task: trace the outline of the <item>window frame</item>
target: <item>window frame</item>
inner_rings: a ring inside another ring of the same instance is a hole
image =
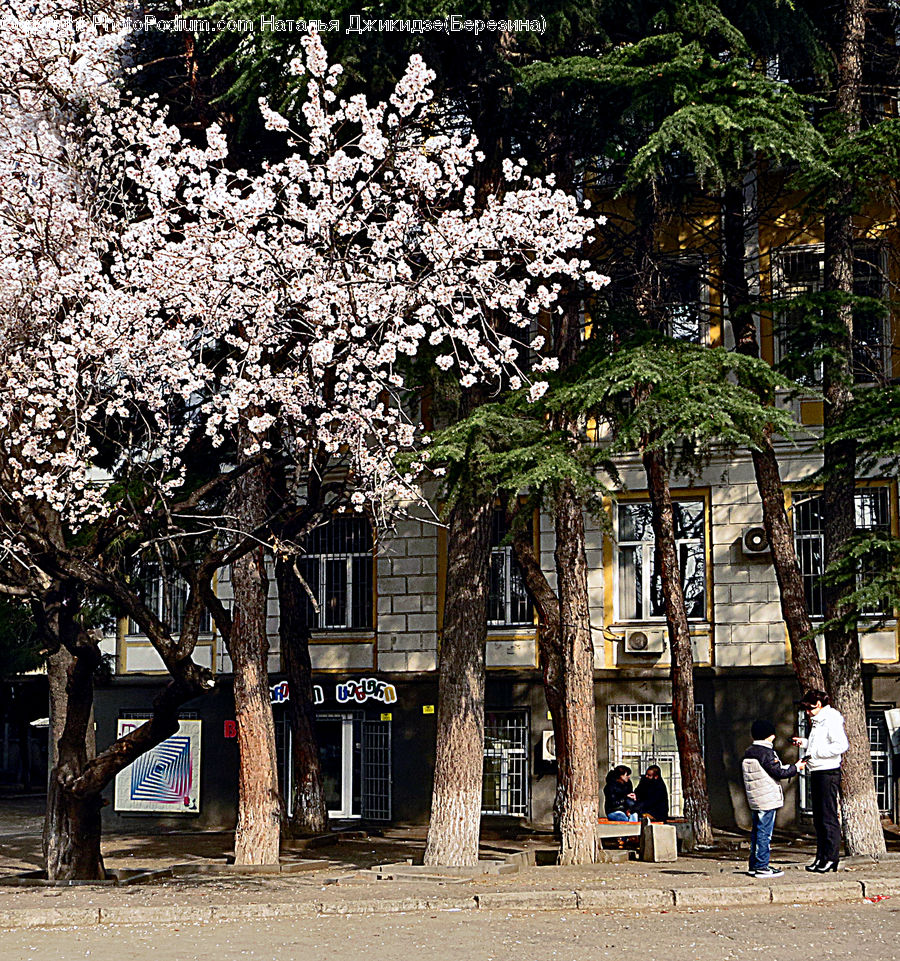
[[[875,782],[876,796],[879,800],[879,814],[894,819],[896,814],[896,798],[893,753],[890,735],[884,717],[884,712],[896,706],[891,704],[867,704],[866,709],[866,724],[873,765],[873,778]],[[810,773],[807,769],[798,776],[797,810],[801,816],[811,818],[813,814],[810,797]],[[798,734],[802,737],[808,737],[809,722],[804,711],[801,707],[797,712],[798,720]],[[887,807],[880,806],[882,797],[889,803]],[[883,732],[883,743],[879,736]]]
[[[680,768],[680,758],[677,745],[670,749],[657,746],[657,737],[667,719],[674,729],[671,703],[636,704],[610,703],[607,708],[608,756],[611,768],[619,764],[625,764],[632,768],[632,776],[635,782],[650,764],[657,764],[665,770],[671,769],[670,778],[664,778],[668,789],[670,817],[682,817],[684,800]],[[648,749],[642,741],[637,752],[627,753],[623,732],[617,721],[618,717],[624,722],[628,720],[649,721],[650,744]],[[696,712],[702,756],[706,759],[705,718],[705,706],[701,703],[696,703]]]
[[[780,248],[770,253],[770,278],[773,295],[779,299],[819,293],[824,289],[824,244],[805,244]],[[864,241],[854,245],[854,266],[853,275],[854,287],[871,276],[881,276],[881,297],[888,295],[888,252],[885,245],[876,241]],[[785,263],[788,257],[797,254],[817,254],[819,261],[819,276],[815,283],[808,282],[788,285],[785,274]],[[891,377],[891,346],[890,317],[883,316],[881,326],[881,336],[877,346],[880,350],[881,378]],[[781,364],[786,355],[782,338],[779,334],[779,328],[784,327],[788,319],[788,310],[780,310],[773,317],[773,354],[775,365]],[[853,365],[855,382],[860,384],[873,383],[875,379],[859,376],[860,366],[855,362],[859,348],[855,343]],[[809,387],[822,384],[823,374],[822,362],[818,362],[814,376],[808,380]],[[860,262],[874,267],[872,274],[864,277],[857,267]]]
[[[824,598],[822,587],[825,563],[824,529],[797,531],[798,507],[806,501],[821,500],[824,495],[821,489],[793,491],[791,497],[791,522],[796,554],[804,587],[804,598],[810,618],[814,621],[824,619]],[[854,493],[855,515],[854,534],[880,530],[891,531],[891,488],[888,483],[857,486]],[[883,499],[885,523],[861,528],[857,523],[859,498],[877,491]],[[810,544],[817,548],[822,570],[816,571],[806,571],[804,565],[807,558],[813,556],[812,552],[802,548],[801,544]],[[863,617],[879,618],[892,616],[894,612],[889,609],[859,611]],[[860,571],[857,575],[857,584],[866,575]],[[814,605],[810,599],[818,596],[818,603]],[[812,586],[809,594],[806,589],[807,582]]]
[[[486,708],[485,715],[483,753],[483,770],[481,805],[481,815],[486,816],[513,817],[530,818],[530,752],[531,736],[530,713],[527,708],[509,709],[496,709]],[[486,795],[495,781],[499,781],[495,796],[498,802],[493,806],[486,805]],[[499,768],[496,772],[487,770],[488,763],[495,760],[499,762]],[[489,740],[493,737],[495,741],[510,743],[489,747]],[[502,736],[512,732],[516,738]]]
[[[655,536],[648,540],[622,540],[620,536],[621,526],[620,510],[627,507],[650,504],[648,499],[614,501],[614,516],[615,520],[613,554],[613,573],[614,619],[617,624],[665,623],[665,614],[651,615],[653,571],[656,563]],[[708,545],[709,528],[708,515],[708,499],[701,495],[681,495],[673,493],[672,498],[673,504],[698,504],[701,510],[702,530],[698,538],[676,538],[676,550],[679,554],[679,569],[683,581],[685,572],[681,566],[681,547],[696,543],[699,547],[703,565],[703,602],[701,614],[687,617],[693,623],[708,623],[710,619],[710,591]],[[648,550],[642,550],[641,566],[642,578],[641,617],[628,617],[623,614],[621,569],[623,548],[644,547]]]
[[[310,549],[297,559],[298,569],[313,562],[316,566],[316,577],[307,577],[308,571],[303,572],[308,587],[315,592],[318,612],[308,603],[307,616],[310,620],[309,629],[314,633],[324,632],[331,633],[340,632],[373,631],[375,623],[375,539],[371,519],[366,515],[340,515],[310,532],[320,541],[328,536],[328,528],[337,521],[356,521],[367,524],[367,535],[362,537],[363,545],[360,549]],[[344,578],[343,588],[344,598],[342,614],[339,623],[325,623],[329,609],[329,575],[328,562],[343,562]],[[356,584],[355,561],[367,560],[367,572],[362,583],[369,582],[368,603],[354,603],[354,592]],[[366,615],[358,619],[363,623],[354,623],[357,614],[364,611]],[[314,541],[309,547],[316,548],[323,546]]]
[[[501,543],[508,532],[505,520],[505,513],[502,508],[496,507],[492,519],[492,543],[489,561],[488,580],[488,628],[493,629],[515,628],[534,625],[535,613],[534,603],[528,592],[511,544]],[[502,595],[499,599],[503,609],[503,619],[491,618],[491,606],[497,596],[492,593],[495,557],[502,559]],[[521,598],[514,601],[512,587],[518,576],[524,595],[525,614],[523,619],[513,619],[513,604],[523,603]],[[533,529],[533,525],[529,525],[529,534]]]
[[[144,603],[164,625],[173,637],[180,636],[189,594],[189,585],[181,575],[176,572],[164,573],[157,561],[145,561],[138,570],[138,579],[142,587]],[[209,636],[215,632],[210,611],[205,606],[202,611],[198,636]],[[140,625],[129,615],[126,619],[125,636],[130,638],[146,636]],[[173,620],[170,625],[168,619]]]
[[[686,303],[679,301],[664,301],[660,298],[659,305],[666,319],[665,334],[674,340],[686,343],[695,343],[700,346],[709,345],[710,339],[711,317],[710,290],[708,278],[708,260],[703,254],[690,254],[665,255],[659,260],[658,269],[660,292],[669,275],[666,268],[687,269],[694,273],[697,286],[697,300]],[[696,340],[692,337],[676,336],[673,331],[671,312],[678,307],[690,307],[696,309]]]

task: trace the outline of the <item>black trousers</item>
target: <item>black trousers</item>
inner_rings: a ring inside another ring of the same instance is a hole
[[[814,823],[817,839],[817,861],[838,861],[840,856],[841,830],[838,812],[838,801],[841,773],[840,768],[831,770],[810,772],[811,799]]]

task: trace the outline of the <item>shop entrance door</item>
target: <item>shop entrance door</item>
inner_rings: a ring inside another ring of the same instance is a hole
[[[316,730],[326,804],[329,816],[336,820],[358,818],[375,821],[391,821],[392,814],[391,720],[366,720],[361,713],[320,713],[316,719]],[[293,773],[290,726],[285,715],[276,724],[276,743],[279,759],[279,778],[290,817],[293,807]]]
[[[351,714],[326,714],[317,716],[316,729],[318,739],[324,789],[329,817],[337,819],[360,817],[360,768],[359,759],[361,748],[357,734],[359,723]]]

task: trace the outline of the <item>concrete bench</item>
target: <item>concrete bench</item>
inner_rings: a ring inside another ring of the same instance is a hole
[[[595,835],[599,847],[603,846],[603,840],[616,840],[621,848],[626,838],[640,838],[639,856],[641,860],[652,861],[671,861],[677,858],[676,826],[653,821],[632,822],[598,819],[595,829]]]
[[[612,820],[600,818],[595,828],[595,836],[598,840],[609,839],[624,839],[630,837],[639,837],[641,832],[641,826],[640,822],[632,822]]]

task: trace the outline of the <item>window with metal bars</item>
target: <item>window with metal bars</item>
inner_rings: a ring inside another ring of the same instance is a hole
[[[652,529],[650,504],[646,502],[619,503],[617,519],[617,537],[618,619],[640,621],[665,618],[665,605],[655,548],[655,536]],[[676,545],[687,613],[690,619],[705,619],[707,614],[705,565],[705,536],[704,505],[703,501],[674,501],[673,505]]]
[[[318,613],[307,595],[303,614],[306,625],[316,630],[367,629],[373,626],[373,539],[371,525],[367,516],[339,516],[308,534],[303,546],[306,553],[297,559],[297,569],[318,603]]]
[[[807,609],[811,617],[824,617],[823,575],[824,571],[824,499],[820,492],[796,492],[792,499],[792,509],[796,550],[802,578]],[[855,526],[858,533],[869,532],[890,531],[889,489],[885,487],[870,487],[857,490],[855,494]],[[885,603],[862,612],[871,615],[887,613]],[[858,576],[861,585],[865,580],[866,571],[861,571]]]
[[[880,380],[885,377],[888,367],[888,327],[887,314],[882,304],[886,294],[886,272],[885,251],[875,244],[859,244],[854,248],[853,292],[856,297],[871,299],[855,303],[853,307],[853,363],[855,380],[864,383]],[[772,254],[773,289],[780,300],[791,301],[821,292],[824,286],[825,268],[824,249],[821,245],[786,249]],[[821,313],[821,306],[809,305],[785,306],[776,318],[775,359],[782,362],[798,344],[792,344],[792,329],[805,326],[804,313],[813,316]],[[820,360],[814,362],[811,369],[791,372],[802,382],[820,384],[824,373]],[[804,352],[809,356],[808,343],[803,343]],[[822,345],[812,344],[814,350]]]
[[[669,794],[670,816],[677,817],[683,814],[683,796],[679,756],[670,704],[645,704],[641,705],[609,704],[608,709],[608,722],[610,767],[623,764],[631,768],[635,783],[651,764],[659,766]],[[702,750],[705,754],[704,709],[702,704],[698,704],[696,710]]]
[[[158,563],[145,561],[140,564],[137,581],[138,591],[145,605],[158,617],[169,632],[176,636],[181,633],[189,592],[189,585],[181,576],[175,573],[162,571]],[[212,620],[208,611],[204,609],[201,614],[199,631],[201,635],[212,633]],[[131,636],[141,636],[144,632],[134,619],[128,617],[127,634]]]
[[[488,711],[485,715],[482,814],[489,815],[528,816],[529,719],[527,711]]]
[[[503,543],[508,533],[505,511],[498,508],[493,513],[488,602],[488,623],[493,626],[507,626],[533,623],[534,617],[532,601],[528,594],[522,573],[510,544]]]
[[[893,756],[889,732],[883,711],[894,705],[882,706],[871,705],[866,711],[866,719],[876,794],[881,815],[894,819],[895,809],[893,766]],[[799,801],[801,814],[812,817],[809,771],[806,771],[799,776]],[[798,713],[798,729],[800,736],[807,737],[809,732],[809,719],[801,709]]]

